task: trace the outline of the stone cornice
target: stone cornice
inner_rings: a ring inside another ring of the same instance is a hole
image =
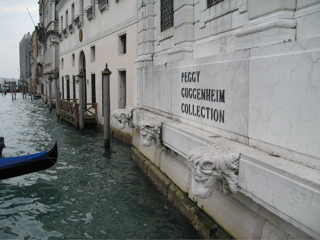
[[[64,6],[69,0],[61,0],[58,4],[56,8],[56,9],[58,12],[61,11],[61,10]]]
[[[275,19],[268,22],[258,24],[251,26],[246,27],[236,30],[234,33],[236,37],[241,37],[243,36],[252,34],[265,31],[270,29],[279,28],[286,28],[291,29],[296,27],[296,21],[293,19]]]

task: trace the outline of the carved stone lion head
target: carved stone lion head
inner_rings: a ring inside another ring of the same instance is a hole
[[[217,184],[220,192],[225,195],[230,193],[234,193],[238,192],[238,171],[240,155],[239,153],[235,153],[227,149],[223,149],[215,145],[211,146],[201,147],[194,150],[189,154],[188,159],[189,167],[192,173],[192,190],[193,194],[202,198],[208,198],[212,193],[215,184]]]
[[[160,147],[161,145],[160,140],[161,122],[159,122],[155,120],[146,119],[139,122],[140,133],[141,135],[141,142],[142,146],[148,147],[152,145],[152,142],[154,142],[157,147]]]

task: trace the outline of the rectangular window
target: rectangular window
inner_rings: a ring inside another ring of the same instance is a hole
[[[76,76],[73,76],[73,100],[77,99],[76,98]]]
[[[71,7],[71,21],[73,22],[74,21],[75,13],[74,2]]]
[[[62,77],[62,99],[64,99],[64,77]]]
[[[66,87],[67,99],[70,100],[70,80],[68,74],[66,77]]]
[[[64,27],[63,22],[63,16],[61,16],[61,18],[60,22],[61,20],[60,25],[61,29],[60,32],[63,32]]]
[[[91,58],[91,62],[95,62],[95,46],[91,46],[91,52],[90,50],[91,54],[90,52]]]
[[[124,109],[126,105],[126,71],[119,71],[119,97],[118,108],[120,109]]]
[[[126,38],[126,34],[123,34],[119,36],[119,52],[120,56],[122,54],[126,54],[126,42],[127,42]]]
[[[207,8],[210,8],[215,5],[219,3],[225,1],[223,0],[207,0]]]
[[[95,78],[95,74],[91,74],[91,85],[92,99],[92,103],[96,103],[96,87]]]
[[[65,18],[66,25],[66,29],[68,29],[68,9],[65,14],[66,20]]]
[[[161,11],[160,15],[161,19],[161,32],[166,30],[174,26],[174,19],[173,0],[161,0]]]
[[[72,54],[72,66],[75,66],[75,54]]]

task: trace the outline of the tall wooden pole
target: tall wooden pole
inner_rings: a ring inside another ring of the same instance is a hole
[[[4,137],[0,137],[0,158],[2,155],[2,151],[5,146],[4,141]]]
[[[110,76],[112,73],[108,68],[108,64],[106,64],[106,68],[102,71],[103,85],[104,83],[103,92],[103,98],[104,102],[103,106],[104,112],[104,143],[105,149],[110,149]]]
[[[14,93],[14,89],[13,82],[11,82],[11,86],[12,98],[12,102],[14,99],[13,95]]]

